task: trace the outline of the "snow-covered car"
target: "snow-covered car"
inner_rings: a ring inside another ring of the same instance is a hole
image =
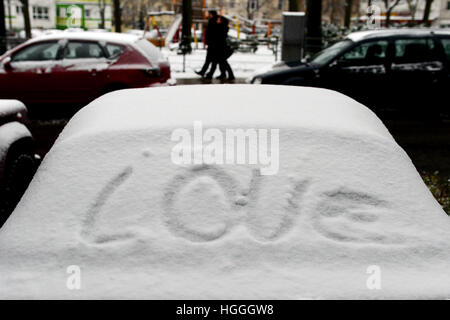
[[[275,64],[271,69],[266,69],[253,75],[247,81],[257,84],[272,84],[310,86],[332,89],[348,95],[372,108],[393,108],[404,111],[413,111],[417,109],[421,114],[428,112],[450,114],[448,105],[440,103],[429,103],[431,98],[435,101],[446,101],[448,89],[450,85],[450,29],[438,29],[434,30],[428,29],[392,29],[361,31],[349,34],[345,39],[336,43],[315,55],[308,62],[296,61],[284,62]]]
[[[26,126],[27,118],[27,110],[23,103],[17,100],[0,100],[0,229],[8,218],[23,194],[33,176],[39,162],[39,158],[34,153],[34,145],[32,135]]]
[[[158,49],[146,40],[132,35],[109,32],[105,33],[91,32],[62,32],[42,36],[32,39],[17,47],[0,57],[0,98],[11,99],[17,99],[24,102],[31,111],[35,105],[44,106],[51,106],[72,105],[83,106],[106,92],[126,88],[131,88],[155,86],[166,84],[170,77],[170,65]]]
[[[120,298],[215,299],[392,298],[450,298],[450,219],[432,196],[405,152],[399,147],[381,121],[367,108],[342,94],[324,89],[286,86],[210,85],[121,90],[100,97],[78,112],[69,122],[44,160],[21,201],[0,232],[0,298]]]

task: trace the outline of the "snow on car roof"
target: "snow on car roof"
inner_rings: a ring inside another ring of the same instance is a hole
[[[74,39],[80,40],[104,41],[108,42],[108,41],[121,43],[126,44],[132,44],[140,38],[138,36],[131,34],[120,33],[110,32],[61,32],[59,33],[49,34],[36,37],[30,40],[30,42],[34,42],[46,40]]]
[[[433,33],[440,34],[450,35],[450,29],[429,29],[423,28],[425,29],[415,28],[405,28],[403,29],[383,29],[360,31],[351,33],[346,37],[355,42],[376,37],[380,37],[403,36],[421,36],[433,34]]]
[[[123,90],[103,95],[74,116],[43,161],[21,201],[0,232],[0,298],[125,298],[216,299],[387,298],[450,298],[450,220],[428,190],[407,155],[395,142],[379,119],[368,109],[344,95],[323,89],[278,86],[212,85]],[[263,163],[238,163],[225,139],[239,128],[256,134],[258,145],[247,150],[249,157],[256,152]],[[74,270],[81,270],[81,290],[70,290],[70,277]],[[195,159],[210,154],[228,161],[205,164]],[[262,175],[262,167],[277,160],[278,170],[270,175]],[[381,272],[381,290],[370,290],[377,286],[376,272]],[[180,144],[192,147],[193,152],[179,152]],[[173,160],[186,155],[185,164]]]
[[[151,127],[186,125],[199,118],[211,125],[236,124],[246,124],[250,121],[256,124],[267,123],[283,126],[317,126],[332,129],[359,132],[385,138],[393,141],[391,136],[380,120],[367,109],[348,97],[333,91],[314,88],[294,88],[266,85],[260,86],[238,85],[227,86],[217,85],[209,85],[206,90],[204,85],[194,85],[189,87],[181,86],[170,88],[163,87],[152,90],[135,89],[105,96],[96,100],[80,112],[73,119],[61,135],[61,140],[73,135],[106,130],[122,130]],[[128,121],[123,121],[124,105],[127,105],[127,112]],[[302,107],[301,117],[297,116],[299,111],[298,104],[291,101],[297,101]],[[156,107],[152,101],[158,101],[165,107]],[[211,107],[216,103],[223,107]],[[225,99],[226,103],[217,99]],[[88,112],[95,109],[97,112]]]

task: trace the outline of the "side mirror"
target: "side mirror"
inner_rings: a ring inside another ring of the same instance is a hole
[[[8,57],[4,59],[3,66],[5,70],[9,71],[13,70],[13,68],[11,64],[11,59],[12,58]]]

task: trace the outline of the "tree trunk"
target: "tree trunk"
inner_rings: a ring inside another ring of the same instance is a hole
[[[121,33],[121,13],[120,0],[114,0],[114,18],[115,32]]]
[[[191,37],[192,15],[192,0],[183,0],[182,5],[183,5],[182,10],[182,27],[181,50],[186,53],[190,53],[192,51],[191,44]]]
[[[289,0],[289,10],[290,12],[299,11],[299,5],[298,0]]]
[[[351,21],[352,8],[353,4],[353,0],[346,0],[345,16],[344,21],[344,26],[349,29]]]
[[[431,6],[433,2],[433,0],[426,0],[422,22],[427,26],[430,26],[429,18],[431,10]]]
[[[145,18],[146,18],[144,14],[144,5],[140,3],[139,8],[138,25],[138,29],[143,30],[144,30],[146,24],[145,22]]]
[[[307,0],[306,5],[306,53],[315,53],[321,50],[322,46],[321,39],[322,34],[321,25],[322,1],[312,0]]]
[[[0,55],[2,55],[7,49],[7,44],[5,18],[5,11],[4,4],[3,0],[0,0]]]
[[[391,11],[389,10],[387,11],[386,12],[385,26],[387,29],[390,25],[390,21]]]
[[[99,29],[104,29],[105,27],[105,0],[98,0],[99,9],[100,13],[100,24]]]
[[[386,10],[386,15],[385,26],[386,28],[390,26],[390,20],[391,14],[394,8],[399,4],[400,0],[395,0],[395,1],[390,7],[389,2],[389,0],[384,0],[384,2]]]
[[[22,5],[22,9],[24,20],[24,25],[26,37],[28,39],[32,38],[31,37],[31,25],[29,11],[29,4],[28,0],[21,0]]]

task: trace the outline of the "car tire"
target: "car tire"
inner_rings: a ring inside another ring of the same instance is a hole
[[[0,228],[1,228],[17,205],[28,186],[37,168],[37,163],[33,154],[24,150],[17,150],[8,155],[6,164],[4,182],[2,193],[2,200],[0,204]]]

